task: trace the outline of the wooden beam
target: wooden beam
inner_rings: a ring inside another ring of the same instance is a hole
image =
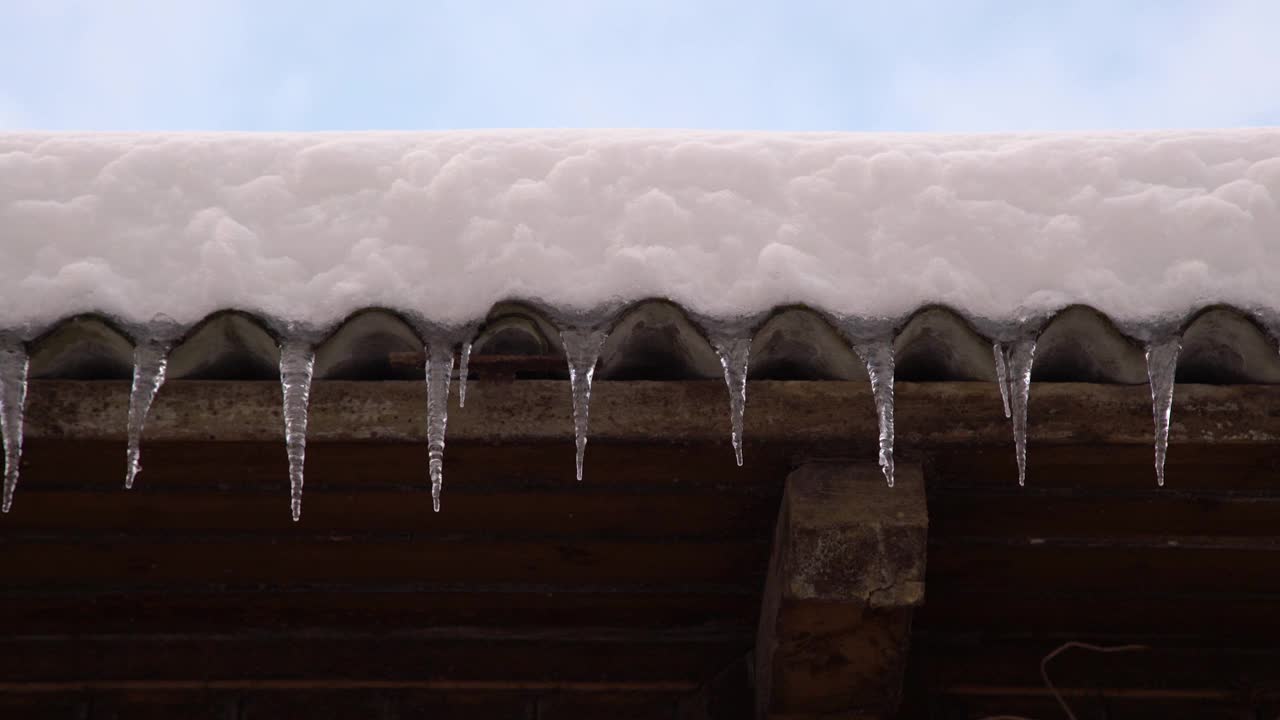
[[[753,702],[752,693],[753,655],[749,653],[736,659],[704,684],[698,691],[682,699],[677,708],[677,720],[743,720],[751,715]]]
[[[223,633],[13,635],[0,638],[0,694],[44,690],[207,687],[229,689],[261,687],[298,688],[414,688],[448,690],[576,690],[693,693],[703,680],[742,654],[743,634],[737,630],[584,628],[429,628],[340,633],[328,630],[268,631]]]
[[[1046,687],[1041,671],[1042,660],[1070,639],[1106,646],[1130,646],[1146,648],[1122,652],[1101,653],[1073,647],[1056,656],[1046,668],[1056,690],[1074,703],[1103,698],[1155,701],[1167,700],[1231,702],[1280,701],[1280,649],[1263,638],[1251,646],[1238,642],[1225,645],[1215,638],[1203,643],[1174,637],[1074,636],[1069,638],[1015,633],[1007,634],[962,632],[917,632],[911,663],[936,694],[957,698],[989,698],[1006,703],[1000,713],[1023,714],[1019,698],[1051,698],[1053,691]]]
[[[877,466],[813,463],[801,467],[787,477],[763,599],[756,649],[756,717],[797,719],[827,717],[888,718],[897,708],[906,661],[912,610],[923,602],[927,535],[927,512],[922,472],[918,465],[899,464],[896,488],[888,488]]]
[[[758,381],[749,384],[745,434],[749,446],[767,443],[873,448],[877,437],[876,416],[867,382]],[[725,442],[728,434],[724,383],[708,381],[656,382],[597,382],[591,398],[591,439],[601,442]],[[146,441],[258,441],[282,436],[280,388],[273,382],[174,381],[161,390],[146,426]],[[1151,402],[1148,387],[1037,382],[1030,393],[1030,440],[1038,444],[1097,443],[1148,445],[1152,442]],[[898,447],[907,450],[940,446],[1009,445],[1011,435],[995,383],[903,383],[896,387]],[[326,381],[313,387],[309,430],[311,442],[364,441],[425,442],[425,383]],[[572,437],[569,388],[565,381],[475,382],[468,390],[470,405],[449,413],[450,442],[563,442]],[[1170,433],[1174,447],[1183,442],[1254,445],[1280,442],[1280,386],[1178,386]],[[31,383],[26,424],[28,437],[124,441],[129,382],[46,381]]]

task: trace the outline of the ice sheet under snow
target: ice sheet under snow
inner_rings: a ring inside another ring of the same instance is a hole
[[[520,131],[317,134],[0,134],[0,328],[42,324],[89,310],[143,322],[161,312],[185,324],[218,309],[235,308],[324,325],[368,305],[413,311],[440,322],[474,321],[501,299],[536,299],[557,307],[587,309],[609,301],[667,297],[696,312],[731,317],[793,302],[857,316],[898,316],[935,301],[975,316],[1000,319],[1080,301],[1123,321],[1173,315],[1219,301],[1247,309],[1275,309],[1280,300],[1280,130],[977,136],[611,131]]]

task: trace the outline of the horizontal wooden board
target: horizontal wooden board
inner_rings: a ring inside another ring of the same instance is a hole
[[[1280,443],[1264,443],[1256,445],[1215,445],[1207,442],[1175,442],[1170,444],[1164,489],[1157,486],[1151,445],[1133,446],[1087,443],[1071,446],[1031,445],[1028,453],[1027,488],[1031,490],[1063,490],[1101,498],[1117,492],[1128,493],[1139,491],[1173,494],[1179,492],[1226,495],[1280,496],[1276,480],[1280,477]],[[933,448],[927,455],[926,476],[931,486],[968,491],[986,488],[1017,490],[1017,472],[1013,449],[974,447],[964,448]]]
[[[930,541],[926,589],[938,585],[1011,591],[1034,588],[1039,591],[1104,592],[1160,591],[1170,593],[1219,592],[1258,593],[1280,593],[1280,545],[1273,541],[1242,540],[1235,542],[1206,537],[1174,547],[1157,538],[1127,543],[1106,541],[1085,544],[1047,539],[1043,544],[953,538]]]
[[[1252,700],[1248,697],[1213,699],[1148,698],[1144,697],[1114,697],[1099,693],[1089,692],[1073,694],[1065,698],[1071,710],[1079,720],[1098,718],[1114,718],[1122,720],[1168,720],[1172,718],[1193,718],[1197,720],[1240,720],[1244,718],[1271,718],[1276,716],[1274,704]],[[1041,695],[942,695],[908,704],[897,716],[899,720],[976,720],[994,718],[1038,718],[1049,719],[1066,717],[1059,703],[1046,691]]]
[[[544,720],[609,718],[613,720],[675,720],[676,706],[687,693],[645,691],[629,692],[577,690],[525,691],[461,691],[386,689],[353,689],[339,690],[315,688],[219,690],[142,688],[0,693],[0,712],[6,720],[277,720],[292,718],[315,720],[412,720],[422,718],[433,720]]]
[[[1280,618],[1274,610],[1280,606],[1280,595],[1259,593],[1233,593],[1214,590],[1197,593],[1167,592],[1156,583],[1144,590],[1095,592],[1091,591],[1067,591],[1029,587],[1016,590],[938,583],[927,589],[926,603],[915,613],[914,626],[919,630],[980,635],[1013,632],[1044,636],[1099,635],[1187,638],[1247,645],[1280,646]]]
[[[586,718],[597,718],[613,720],[675,720],[679,695],[656,695],[645,697],[623,694],[559,693],[540,697],[537,702],[537,720],[582,720]]]
[[[597,382],[591,398],[591,435],[599,440],[660,442],[723,441],[727,427],[725,385],[714,381],[666,382]],[[750,442],[833,443],[855,447],[873,447],[877,438],[875,412],[867,382],[758,381],[749,384],[745,434]],[[163,387],[146,426],[149,439],[172,441],[254,441],[282,433],[280,388],[272,382],[175,381]],[[1036,383],[1031,392],[1030,433],[1036,442],[1148,444],[1152,436],[1150,394],[1146,386],[1118,386],[1077,383]],[[312,393],[309,431],[313,441],[370,440],[424,442],[425,387],[423,382],[317,382]],[[898,440],[905,447],[1008,443],[1009,429],[995,383],[903,383],[895,387]],[[469,388],[469,405],[450,412],[449,434],[456,439],[490,442],[562,442],[573,436],[567,382],[531,381],[475,384]],[[1280,441],[1280,386],[1222,386],[1184,385],[1178,388],[1171,432],[1173,443],[1192,441],[1249,445]],[[34,438],[124,439],[128,382],[33,381],[29,394],[28,433]]]
[[[1097,653],[1082,649],[1066,650],[1047,665],[1054,684],[1066,693],[1187,700],[1215,700],[1249,697],[1274,700],[1280,697],[1280,647],[1244,648],[1206,644],[1189,644],[1169,639],[1144,639],[1121,636],[1095,637],[1023,637],[917,633],[913,639],[915,672],[923,672],[934,691],[956,695],[1045,696],[1046,690],[1039,671],[1042,659],[1068,641],[1088,642],[1110,647],[1139,643],[1147,649],[1130,652]]]
[[[1067,537],[1090,539],[1096,541],[1149,539],[1169,542],[1185,537],[1275,537],[1280,534],[1280,497],[1238,497],[1198,495],[1176,490],[1101,494],[1051,492],[1038,489],[1011,489],[1003,492],[955,491],[930,493],[930,530],[935,538],[958,536],[1031,540],[1038,538]]]
[[[8,720],[85,720],[90,717],[91,701],[87,694],[71,691],[66,691],[55,694],[46,692],[26,693],[11,690],[0,692],[0,716]]]
[[[228,691],[194,689],[182,690],[123,690],[112,692],[79,692],[87,700],[88,720],[171,720],[175,718],[186,720],[239,720],[242,700],[236,693]],[[32,706],[40,705],[40,696],[29,696]],[[44,693],[44,700],[48,701],[50,693]]]
[[[321,533],[369,534],[410,533],[416,538],[450,539],[468,535],[515,538],[591,538],[599,540],[646,539],[672,541],[706,539],[758,539],[768,536],[777,500],[761,494],[724,492],[626,492],[602,492],[600,488],[575,486],[556,490],[485,492],[461,486],[444,494],[442,512],[433,513],[429,488],[410,490],[332,490],[319,485],[305,493],[303,522],[290,521],[288,492],[187,491],[177,492],[152,487],[107,491],[48,490],[37,487],[25,488],[14,511],[0,520],[0,535],[11,539],[26,534],[66,533],[82,537],[89,533],[170,534],[175,537],[220,532],[282,537]]]
[[[666,632],[584,629],[574,632],[529,628],[520,632],[456,629],[368,634],[300,633],[263,633],[228,635],[116,635],[26,636],[0,638],[0,692],[55,686],[59,683],[89,684],[93,687],[161,687],[175,683],[196,683],[212,689],[251,688],[260,683],[296,681],[313,688],[401,688],[408,687],[466,689],[471,682],[494,689],[575,687],[579,685],[687,692],[751,647],[751,632],[697,631]]]
[[[108,590],[100,587],[73,588],[63,592],[26,592],[8,589],[0,593],[0,634],[138,633],[224,632],[327,628],[341,630],[363,630],[467,626],[505,628],[526,626],[561,627],[589,626],[654,629],[731,627],[750,629],[758,620],[758,587],[716,592],[621,586],[573,591],[544,584],[493,587],[428,585],[376,587],[361,584],[345,588],[267,587],[252,591],[232,591],[211,587],[198,591],[173,586],[151,591]]]
[[[385,720],[413,720],[418,718],[436,720],[536,720],[536,697],[528,694],[491,690],[487,692],[400,690],[396,691],[380,691],[376,694],[382,700]],[[301,716],[309,719],[321,717],[325,707],[334,707],[323,701],[331,700],[334,693],[302,694],[292,692],[285,695],[295,698],[301,697],[312,704]],[[246,707],[267,693],[258,692],[248,696]],[[275,714],[267,716],[268,720],[289,716]]]
[[[767,543],[752,541],[681,541],[493,540],[475,536],[452,542],[410,536],[355,539],[338,535],[272,538],[236,535],[174,538],[162,533],[148,536],[134,534],[113,536],[60,534],[43,538],[0,536],[0,555],[6,558],[5,586],[10,590],[95,584],[128,585],[143,588],[188,583],[220,583],[230,587],[277,583],[284,577],[295,583],[398,583],[419,581],[441,583],[526,583],[595,585],[617,583],[670,587],[685,584],[741,584],[764,576],[769,548]]]
[[[749,455],[745,467],[736,467],[726,434],[723,445],[648,445],[590,442],[586,456],[586,476],[581,484],[574,481],[574,449],[572,439],[562,444],[493,445],[450,441],[445,450],[445,498],[457,491],[564,490],[587,493],[628,488],[675,491],[760,492],[777,497],[793,460],[794,448],[767,448]],[[271,438],[256,442],[203,443],[198,441],[143,443],[142,471],[134,490],[181,491],[196,489],[288,495],[288,467],[282,440]],[[317,443],[307,447],[307,489],[358,492],[377,490],[429,492],[426,445],[418,443]],[[97,490],[123,493],[125,445],[121,442],[31,438],[24,446],[21,489]]]

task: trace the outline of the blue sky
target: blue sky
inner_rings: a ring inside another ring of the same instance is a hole
[[[1017,130],[1280,125],[1280,0],[1110,0],[1104,3],[1057,0],[724,1],[714,0],[347,1],[282,0],[0,0],[0,128],[148,130],[317,130],[491,127],[694,127],[819,130]]]

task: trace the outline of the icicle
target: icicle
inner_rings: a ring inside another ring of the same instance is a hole
[[[447,419],[450,376],[453,370],[454,357],[452,344],[438,341],[430,341],[426,347],[427,419],[429,471],[434,512],[440,512],[440,499],[443,482],[443,457]]]
[[[1145,353],[1153,406],[1153,416],[1155,428],[1155,466],[1158,485],[1163,487],[1165,476],[1165,466],[1177,360],[1181,347],[1181,342],[1179,336],[1156,343],[1148,344]]]
[[[576,479],[581,482],[583,475],[583,467],[589,420],[589,407],[592,381],[596,362],[607,335],[604,330],[573,328],[560,331],[567,358],[571,386],[576,452]]]
[[[1000,391],[1003,404],[1004,413],[1006,418],[1011,418],[1009,383],[1005,353],[1003,346],[999,343],[995,343],[992,347],[994,357],[997,381]]]
[[[1032,367],[1036,345],[1035,338],[1026,338],[1014,342],[1005,349],[1012,420],[1020,485],[1025,485],[1026,472],[1027,419]]]
[[[133,355],[134,364],[132,385],[130,395],[127,430],[128,438],[127,456],[126,489],[131,489],[140,470],[140,443],[145,422],[154,399],[165,380],[169,344],[148,339],[135,347]]]
[[[894,446],[894,374],[895,368],[893,348],[891,342],[884,340],[857,344],[853,347],[865,363],[871,384],[877,414],[879,430],[879,462],[889,487],[894,486],[895,468],[893,452]]]
[[[721,362],[729,396],[731,429],[731,440],[737,465],[743,466],[743,426],[746,396],[746,384],[751,342],[751,337],[713,337],[712,342]]]
[[[280,373],[283,395],[283,411],[285,426],[286,447],[289,463],[292,519],[297,522],[300,518],[303,486],[309,399],[314,363],[314,348],[309,342],[287,339],[281,346]]]
[[[459,365],[459,407],[465,407],[468,376],[469,359],[472,349],[472,341],[467,341],[462,344]]]
[[[24,346],[18,342],[5,342],[0,339],[0,425],[5,455],[2,511],[6,513],[10,510],[18,481],[23,439],[23,426],[28,377],[28,359]]]

